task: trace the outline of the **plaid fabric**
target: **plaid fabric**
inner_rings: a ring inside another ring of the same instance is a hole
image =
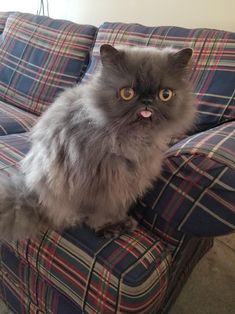
[[[19,163],[28,151],[29,150],[28,133],[23,133],[19,134],[15,134],[3,136],[0,137],[0,175],[10,175],[15,172],[16,171],[14,170],[19,168]]]
[[[153,231],[158,224],[159,216],[166,222],[165,229],[167,225],[174,226],[178,231],[190,233],[197,236],[212,236],[221,235],[235,230],[235,121],[221,125],[221,126],[189,137],[171,147],[168,152],[163,171],[153,190],[147,194],[144,200],[139,205],[138,210],[142,220],[150,226]]]
[[[0,12],[0,36],[3,31],[8,17],[11,13],[9,12]]]
[[[171,255],[162,242],[142,228],[138,228],[132,235],[124,235],[116,239],[110,240],[99,239],[91,230],[81,228],[66,233],[62,236],[52,231],[43,234],[39,241],[22,241],[3,244],[1,248],[2,288],[2,298],[8,302],[16,313],[36,313],[40,311],[50,313],[133,313],[148,313],[155,312],[159,307],[165,295],[168,283]],[[14,297],[18,302],[11,302]]]
[[[47,17],[28,14],[14,13],[9,16],[0,41],[0,100],[4,101],[24,109],[33,113],[40,114],[52,103],[56,95],[65,88],[73,85],[80,80],[88,60],[88,56],[96,33],[96,28],[92,26],[80,25],[71,22],[60,20],[55,20]]]
[[[37,116],[33,114],[29,113],[11,105],[9,105],[1,101],[0,102],[0,136],[3,135],[21,133],[30,130],[37,120]]]
[[[188,29],[176,27],[148,27],[137,24],[111,23],[105,23],[99,28],[93,52],[92,62],[85,77],[86,81],[91,76],[97,66],[99,59],[99,49],[102,44],[107,43],[114,45],[141,46],[150,46],[160,48],[171,46],[176,48],[191,47],[194,51],[194,62],[191,80],[197,96],[198,116],[197,131],[207,129],[221,123],[235,118],[235,77],[234,73],[235,65],[235,33],[216,30],[204,29]]]

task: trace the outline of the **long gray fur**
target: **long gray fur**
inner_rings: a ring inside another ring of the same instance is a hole
[[[133,229],[136,225],[135,220],[127,216],[129,207],[151,187],[153,182],[159,175],[169,139],[173,135],[184,132],[192,126],[195,109],[193,105],[194,100],[188,80],[189,62],[192,53],[189,48],[177,52],[171,49],[158,50],[154,48],[117,49],[104,44],[101,48],[101,60],[99,68],[89,82],[68,89],[62,93],[42,116],[31,132],[32,147],[22,162],[22,171],[17,178],[5,180],[1,179],[0,196],[0,238],[23,238],[31,236],[46,225],[52,228],[61,229],[84,223],[96,231],[107,229],[113,235]],[[134,99],[128,102],[121,100],[117,92],[124,87],[133,87],[136,92]],[[165,87],[174,90],[175,96],[167,103],[162,103],[158,98],[159,89]],[[153,113],[151,119],[140,119],[136,114],[142,109],[147,109],[143,102],[145,98],[153,100],[149,108]]]

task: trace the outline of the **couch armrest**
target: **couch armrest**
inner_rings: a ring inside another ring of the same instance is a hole
[[[204,237],[222,235],[231,232],[235,230],[235,121],[233,121],[201,133],[188,137],[174,145],[167,151],[165,163],[161,176],[154,185],[153,189],[149,191],[137,207],[137,213],[153,230],[159,219],[163,219],[170,225],[180,231],[194,235]]]

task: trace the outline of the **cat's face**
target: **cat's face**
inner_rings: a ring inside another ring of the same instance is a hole
[[[189,48],[176,52],[171,49],[160,50],[153,48],[140,48],[116,49],[109,45],[103,45],[100,50],[102,66],[101,71],[95,84],[94,93],[97,108],[103,112],[107,120],[122,125],[128,125],[162,129],[173,128],[178,130],[185,129],[191,122],[194,111],[192,94],[188,80],[188,64],[193,51]]]

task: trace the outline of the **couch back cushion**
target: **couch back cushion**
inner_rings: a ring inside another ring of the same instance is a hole
[[[92,61],[84,79],[89,79],[97,66],[99,59],[99,49],[102,44],[107,43],[114,45],[140,46],[150,46],[160,48],[171,46],[176,48],[191,47],[194,51],[194,63],[191,78],[197,98],[198,115],[196,131],[201,131],[212,127],[225,121],[235,119],[235,97],[234,93],[235,83],[235,33],[223,31],[206,29],[188,29],[176,27],[148,27],[137,24],[111,23],[105,23],[98,29],[97,39],[93,51]]]
[[[87,25],[79,25],[68,21],[56,20],[46,17],[29,14],[15,13],[9,15],[3,32],[0,38],[0,100],[4,101],[36,114],[41,114],[53,101],[58,92],[65,88],[73,85],[81,79],[88,61],[89,52],[93,44],[96,32],[96,27]]]

